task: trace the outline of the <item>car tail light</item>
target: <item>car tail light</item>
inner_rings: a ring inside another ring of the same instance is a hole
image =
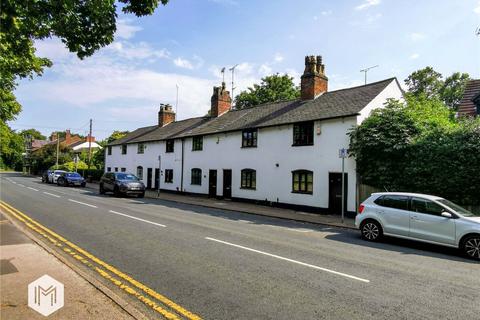
[[[361,203],[358,209],[358,213],[361,214],[364,210],[365,206],[362,204]]]

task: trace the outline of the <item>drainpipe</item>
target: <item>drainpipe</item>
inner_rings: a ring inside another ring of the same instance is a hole
[[[184,174],[184,146],[185,142],[184,138],[181,139],[182,143],[181,160],[181,186],[180,190],[182,194],[184,190],[183,188]]]

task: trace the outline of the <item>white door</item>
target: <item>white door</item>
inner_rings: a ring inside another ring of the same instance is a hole
[[[411,201],[410,236],[415,238],[449,244],[455,244],[455,218],[450,218],[442,217],[441,213],[447,210],[438,204],[432,201],[425,199],[413,197]]]

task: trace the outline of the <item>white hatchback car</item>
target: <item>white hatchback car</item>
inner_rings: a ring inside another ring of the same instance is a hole
[[[62,174],[67,172],[63,170],[55,170],[49,174],[48,178],[48,182],[51,183],[56,184],[58,179]]]
[[[360,230],[363,238],[370,241],[377,241],[384,235],[421,241],[451,247],[460,248],[468,257],[480,260],[480,217],[457,205],[448,200],[435,196],[411,193],[400,193],[388,192],[386,193],[374,193],[361,204],[355,219],[355,224]]]

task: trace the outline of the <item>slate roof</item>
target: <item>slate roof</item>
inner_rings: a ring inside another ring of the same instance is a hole
[[[170,139],[235,131],[251,128],[257,128],[289,124],[298,122],[329,119],[356,115],[393,81],[399,82],[394,77],[380,81],[361,86],[327,92],[313,100],[303,101],[299,99],[269,103],[241,110],[232,110],[218,117],[204,117],[188,119],[171,123],[163,127],[153,126],[138,129],[124,137],[109,144],[113,145]],[[146,133],[141,133],[142,129]]]
[[[477,112],[474,100],[480,98],[480,78],[475,80],[470,80],[466,85],[463,97],[459,105],[458,110],[459,115],[471,115],[476,116]]]

